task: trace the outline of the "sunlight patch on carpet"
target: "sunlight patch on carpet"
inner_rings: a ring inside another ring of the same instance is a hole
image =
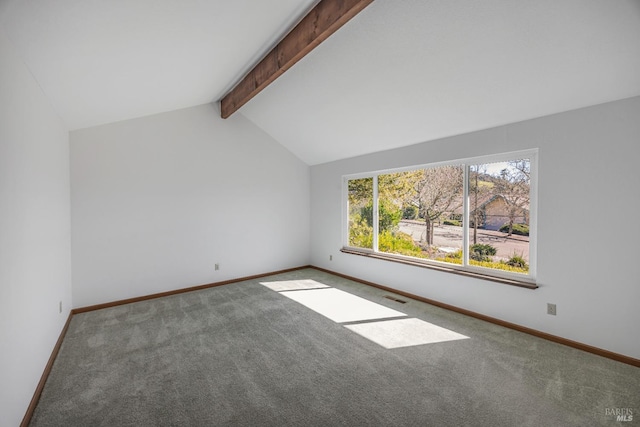
[[[326,289],[304,290],[285,292],[279,292],[283,295],[338,323],[368,320],[407,316],[403,313],[389,308],[343,291],[333,288]]]
[[[388,349],[457,340],[470,338],[469,337],[415,318],[406,318],[408,319],[387,320],[383,321],[348,325],[344,326],[350,330]]]
[[[469,337],[416,318],[410,318],[404,313],[366,299],[310,279],[299,279],[283,281],[260,282],[260,284],[338,323],[343,323],[345,328],[387,349],[406,347],[465,339]]]
[[[301,279],[299,280],[276,281],[268,282],[260,282],[260,284],[269,288],[276,292],[298,290],[315,289],[324,288],[328,288],[329,286],[321,283],[314,280],[308,279]]]

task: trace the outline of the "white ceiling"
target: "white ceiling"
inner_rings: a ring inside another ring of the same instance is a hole
[[[283,34],[315,5],[318,0],[2,0],[0,25],[64,121],[73,130],[217,101]]]
[[[640,95],[640,0],[377,0],[239,111],[310,165],[416,143],[619,99]],[[2,28],[71,130],[210,102],[219,99],[278,38],[318,0],[15,0],[11,3],[0,3]]]

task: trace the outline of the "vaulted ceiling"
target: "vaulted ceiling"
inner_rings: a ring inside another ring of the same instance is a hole
[[[640,0],[445,0],[376,0],[237,112],[247,117],[309,165],[412,144],[624,98],[640,95]],[[0,0],[0,26],[69,128],[76,129],[218,101],[318,0],[115,0]]]

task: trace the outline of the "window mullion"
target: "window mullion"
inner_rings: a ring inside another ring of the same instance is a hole
[[[343,209],[342,214],[342,237],[343,247],[349,246],[349,214],[350,210],[349,197],[349,190],[348,185],[349,181],[347,177],[343,177],[343,180],[342,189],[343,187],[342,202]]]
[[[372,215],[373,229],[372,244],[372,248],[374,252],[378,252],[378,244],[379,222],[379,207],[378,184],[378,175],[373,175],[373,190]]]
[[[537,269],[537,240],[534,236],[537,236],[537,208],[538,200],[537,196],[538,188],[538,181],[537,177],[538,167],[538,155],[536,153],[530,155],[530,200],[529,213],[530,235],[534,237],[530,238],[529,267],[530,275],[534,276]]]
[[[469,221],[470,217],[469,210],[469,175],[470,165],[464,165],[463,172],[463,246],[462,250],[463,256],[463,266],[468,266],[469,262]]]

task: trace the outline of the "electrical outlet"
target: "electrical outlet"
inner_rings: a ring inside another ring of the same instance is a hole
[[[547,303],[547,314],[552,315],[556,315],[556,304]]]
[[[62,301],[59,301],[59,313],[62,313]]]
[[[332,255],[329,255],[329,260],[332,261],[333,257],[332,259]]]
[[[215,269],[217,272],[220,268],[219,264],[217,262],[215,265]]]

